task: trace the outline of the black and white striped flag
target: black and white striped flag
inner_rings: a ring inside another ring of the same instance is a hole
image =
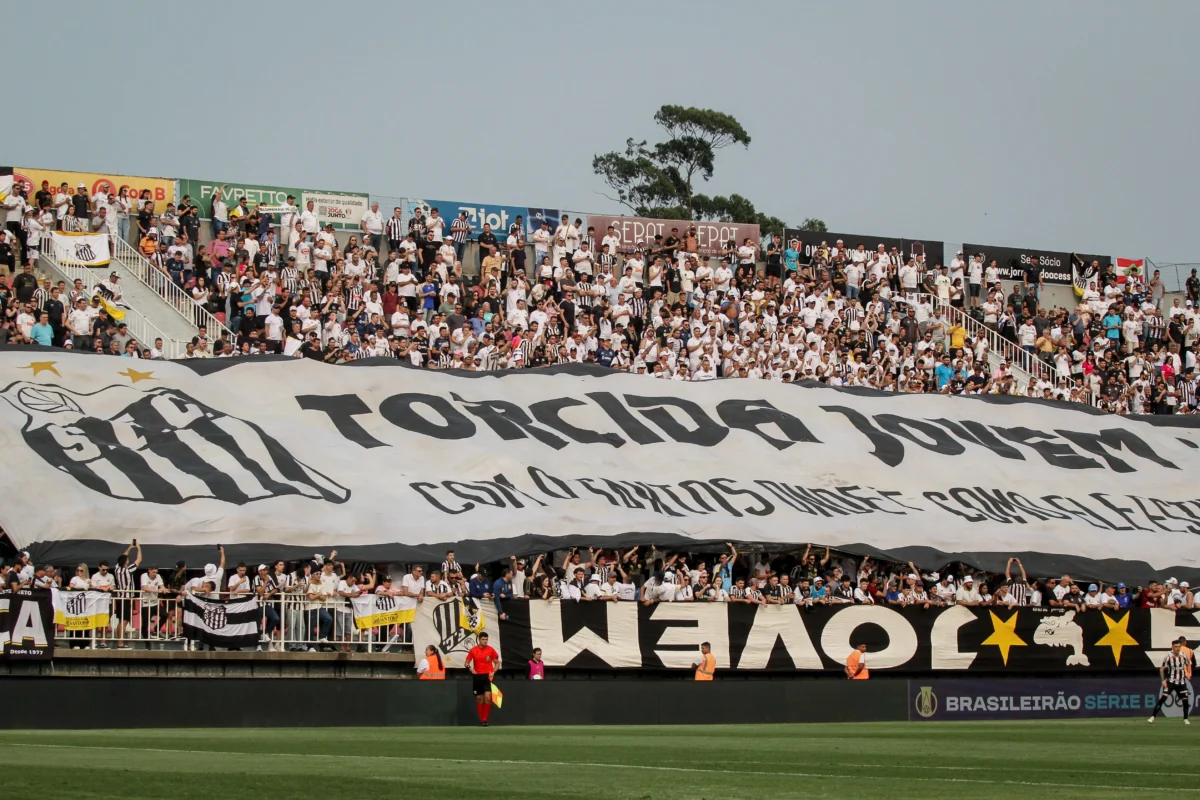
[[[217,647],[228,648],[256,647],[259,637],[258,622],[260,614],[257,599],[253,597],[226,602],[203,599],[190,594],[184,596],[183,617],[184,635],[186,639]]]

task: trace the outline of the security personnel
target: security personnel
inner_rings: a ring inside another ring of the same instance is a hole
[[[701,658],[699,662],[694,664],[696,681],[712,681],[715,670],[715,657],[712,655],[710,643],[706,642],[701,644]]]
[[[421,680],[445,680],[445,665],[436,647],[431,645],[426,647],[425,656],[418,665],[417,670]]]
[[[866,658],[867,644],[861,644],[851,652],[847,659],[845,667],[845,672],[848,679],[853,680],[865,680],[869,679],[869,672],[866,667]]]

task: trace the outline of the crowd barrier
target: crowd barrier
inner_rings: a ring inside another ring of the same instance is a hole
[[[358,629],[355,624],[348,599],[339,597],[315,603],[300,594],[260,602],[258,610],[259,650],[305,652],[327,649],[372,653],[411,652],[412,636],[411,625],[404,624]],[[95,649],[119,648],[196,650],[202,648],[199,643],[188,639],[183,627],[183,596],[145,596],[141,591],[112,591],[108,615],[96,617],[78,616],[70,620],[56,614],[56,646],[61,647]],[[209,599],[246,599],[248,595],[233,595],[223,592],[205,596]],[[60,606],[82,593],[63,591]]]

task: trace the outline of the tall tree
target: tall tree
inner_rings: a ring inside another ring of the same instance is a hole
[[[774,232],[783,232],[784,222],[758,212],[751,201],[739,195],[709,197],[695,192],[696,179],[709,180],[713,176],[716,151],[735,145],[749,146],[752,137],[733,116],[715,110],[669,105],[663,105],[653,118],[664,132],[667,139],[651,146],[644,140],[627,139],[625,150],[596,155],[593,160],[593,169],[617,195],[611,198],[639,216],[680,219],[701,219],[758,224]]]

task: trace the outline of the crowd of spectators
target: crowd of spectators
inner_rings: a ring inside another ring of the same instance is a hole
[[[161,575],[156,565],[144,563],[136,542],[112,561],[61,569],[49,565],[35,566],[25,552],[0,567],[0,579],[7,588],[50,588],[114,592],[111,630],[99,642],[126,649],[133,638],[158,641],[182,637],[180,605],[171,601],[189,594],[200,598],[236,600],[254,596],[259,600],[261,650],[359,649],[369,641],[382,653],[411,643],[410,631],[403,624],[369,631],[356,631],[348,600],[369,593],[417,604],[429,599],[469,598],[494,606],[498,619],[507,620],[506,603],[527,599],[590,602],[793,604],[806,608],[857,603],[929,609],[952,605],[1062,608],[1084,613],[1092,610],[1138,608],[1194,609],[1198,605],[1189,584],[1172,578],[1136,586],[1074,581],[1070,576],[1029,578],[1019,558],[1010,558],[1003,573],[987,573],[960,562],[926,573],[910,563],[882,562],[809,545],[802,550],[745,555],[732,542],[719,552],[664,551],[652,546],[617,550],[587,548],[543,553],[486,564],[463,565],[450,550],[440,564],[355,564],[337,560],[337,551],[298,562],[277,561],[256,565],[239,564],[226,575],[225,552],[218,562],[196,570],[181,561]]]
[[[1196,360],[1200,283],[1193,269],[1185,299],[1163,309],[1165,294],[1158,273],[1147,281],[1099,267],[1075,308],[1048,308],[1041,302],[1043,280],[1037,267],[1007,286],[996,263],[960,253],[946,265],[863,243],[827,242],[727,242],[721,256],[703,257],[694,228],[685,223],[624,253],[613,231],[596,231],[565,215],[553,230],[548,222],[528,237],[520,218],[509,231],[475,230],[464,215],[448,222],[435,207],[404,220],[399,207],[388,215],[373,203],[355,236],[321,227],[311,201],[301,210],[291,197],[281,213],[240,200],[230,208],[218,190],[209,209],[213,240],[200,247],[200,210],[189,196],[157,215],[151,201],[137,212],[140,251],[203,306],[224,320],[234,338],[211,338],[203,328],[186,350],[188,359],[279,353],[337,363],[372,357],[396,358],[424,368],[484,371],[585,363],[682,382],[742,376],[786,382],[808,380],[896,392],[995,393],[1080,402],[1118,413],[1197,413]],[[0,288],[4,317],[0,340],[87,349],[140,358],[162,357],[161,343],[136,342],[92,297],[93,287],[40,284],[29,265],[36,264],[36,226],[25,226],[26,269]],[[1010,358],[990,365],[986,329],[1043,361],[1045,370],[1021,386]],[[90,229],[110,231],[114,198],[76,196]],[[479,262],[464,264],[467,239],[478,241]],[[117,278],[109,277],[104,295],[120,297]],[[62,201],[39,195],[42,216],[57,214],[44,204]],[[71,215],[38,223],[67,225]],[[7,247],[21,246],[10,230]]]

